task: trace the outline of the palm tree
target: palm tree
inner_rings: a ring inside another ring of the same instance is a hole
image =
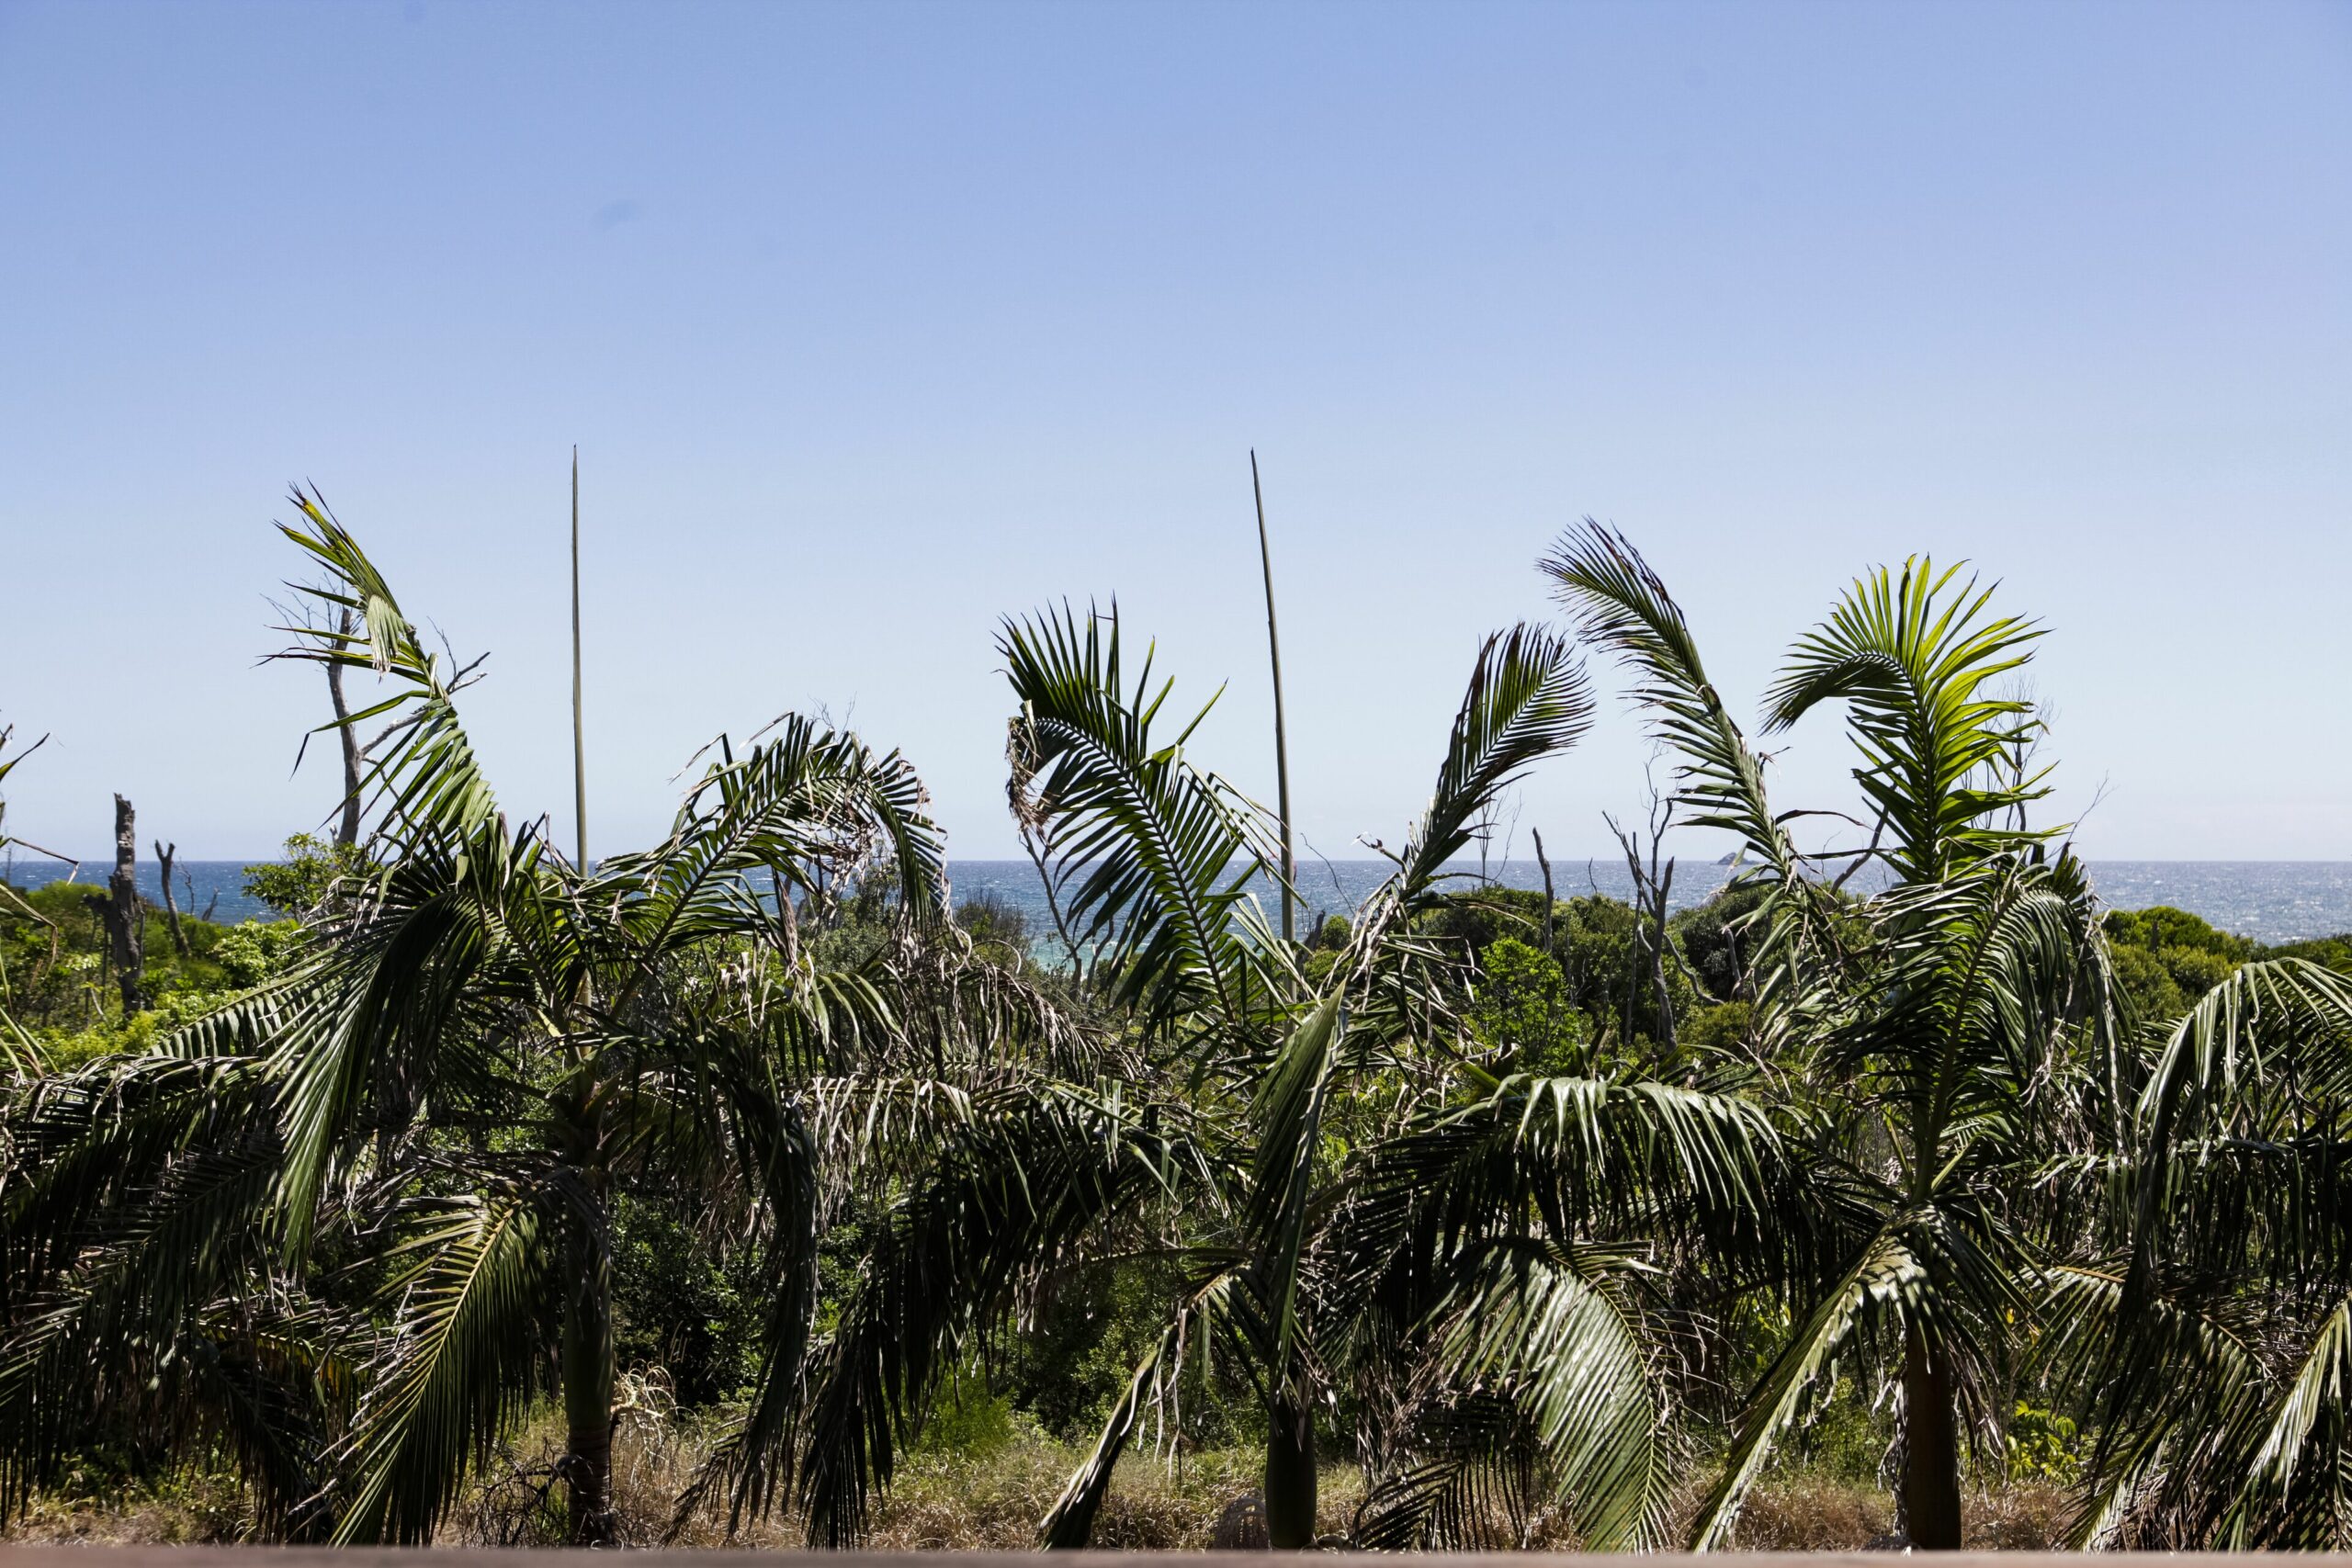
[[[1251,1387],[1266,1418],[1264,1503],[1272,1544],[1298,1548],[1315,1540],[1317,1412],[1346,1392],[1369,1410],[1376,1487],[1358,1540],[1399,1544],[1474,1538],[1483,1503],[1558,1498],[1595,1544],[1639,1543],[1658,1538],[1672,1455],[1642,1299],[1640,1235],[1759,1234],[1753,1221],[1773,1139],[1760,1114],[1737,1100],[1599,1070],[1567,1079],[1495,1078],[1458,1041],[1459,960],[1420,930],[1490,801],[1535,762],[1572,743],[1590,715],[1582,671],[1562,638],[1525,626],[1486,641],[1456,718],[1432,801],[1334,964],[1317,980],[1266,923],[1250,892],[1277,863],[1261,814],[1185,755],[1198,715],[1169,739],[1155,730],[1170,687],[1124,667],[1117,617],[1063,612],[1007,623],[1001,643],[1016,696],[1011,797],[1085,984],[1130,1017],[1145,1068],[1125,1089],[1140,1111],[1078,1164],[1057,1126],[952,1151],[902,1199],[899,1220],[850,1303],[817,1387],[800,1495],[819,1541],[854,1540],[866,1493],[955,1359],[1007,1311],[1024,1280],[1080,1253],[1148,1244],[1182,1272],[1167,1321],[1041,1531],[1050,1547],[1083,1545],[1119,1459],[1154,1411],[1174,1414],[1183,1387],[1218,1369]],[[939,1215],[957,1217],[952,1247],[938,1233]]]
[[[2352,1148],[2352,988],[2342,976],[2297,958],[2247,963],[2154,1039],[2139,1075],[2140,1097],[2111,1189],[2123,1247],[2072,1259],[2052,1272],[2045,1317],[2054,1325],[2048,1356],[2099,1425],[2075,1529],[2075,1544],[2148,1548],[2341,1550],[2352,1537],[2352,1256],[2345,1242]]]
[[[1719,1479],[1697,1516],[1694,1545],[1721,1544],[1777,1438],[1805,1411],[1807,1397],[1843,1359],[1892,1359],[1903,1391],[1903,1512],[1915,1546],[1955,1549],[1961,1542],[1961,1424],[1989,1425],[1992,1391],[2047,1261],[2027,1201],[2064,1098],[2048,1086],[2070,1075],[2077,1034],[2109,1027],[2096,911],[2080,863],[2025,818],[2047,786],[2030,761],[2041,728],[2027,702],[1993,694],[1993,683],[2026,662],[2036,626],[1988,612],[1990,593],[1917,559],[1858,579],[1826,621],[1798,642],[1767,701],[1768,728],[1784,731],[1822,703],[1843,702],[1859,761],[1852,773],[1871,813],[1870,844],[1833,880],[1797,850],[1765,789],[1763,766],[1709,679],[1684,618],[1662,582],[1622,536],[1588,523],[1544,563],[1588,637],[1631,666],[1661,739],[1680,754],[1679,819],[1736,833],[1767,899],[1758,916],[1758,1057],[1802,1088],[1806,1134],[1838,1177],[1812,1186],[1814,1233],[1844,1239],[1834,1269],[1793,1285],[1799,1308],[1794,1334],[1752,1393]],[[1884,886],[1850,900],[1839,888],[1866,862]]]
[[[392,693],[340,722],[390,725],[371,748],[369,871],[335,885],[292,972],[146,1055],[42,1082],[8,1112],[20,1156],[5,1170],[5,1338],[0,1354],[0,1501],[21,1500],[91,1420],[143,1377],[181,1432],[224,1431],[245,1450],[270,1524],[344,1540],[428,1539],[471,1470],[543,1392],[561,1400],[571,1538],[608,1540],[614,1382],[612,1213],[622,1190],[752,1239],[768,1291],[752,1427],[796,1397],[816,1316],[816,1240],[864,1134],[843,1108],[921,1100],[906,1067],[1071,1050],[1049,998],[956,962],[940,840],[910,764],[796,716],[740,754],[723,737],[660,845],[585,868],[565,863],[537,823],[510,826],[480,767],[455,700],[467,679],[424,649],[389,584],[314,496],[296,494],[302,522],[283,531],[328,577],[289,656],[390,678]],[[800,925],[846,878],[871,872],[888,882],[901,938],[851,971],[820,966]]]

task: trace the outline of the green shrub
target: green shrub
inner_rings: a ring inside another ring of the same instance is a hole
[[[2157,951],[2175,948],[2192,949],[2218,955],[2234,964],[2255,957],[2259,948],[2251,939],[2218,931],[2204,919],[2189,912],[2167,906],[2156,906],[2143,909],[2109,911],[2104,927],[2112,944]]]
[[[249,920],[221,931],[213,945],[212,956],[228,986],[240,990],[254,987],[282,972],[290,963],[301,942],[301,928],[296,920],[288,919],[266,923]]]
[[[322,903],[337,877],[362,875],[370,866],[357,846],[342,844],[309,834],[296,834],[284,841],[284,861],[249,865],[244,869],[243,890],[246,895],[266,904],[284,917],[300,916]]]
[[[1713,1006],[1704,1006],[1695,1009],[1683,1022],[1680,1038],[1683,1043],[1702,1051],[1724,1051],[1737,1048],[1746,1042],[1753,1012],[1751,1003],[1730,1002]]]
[[[2155,955],[2182,992],[2192,1003],[2213,987],[2227,979],[2237,968],[2240,963],[2210,949],[2183,945],[2170,945],[2158,949]]]
[[[1556,959],[1512,937],[1500,937],[1487,947],[1476,999],[1468,1014],[1473,1032],[1483,1044],[1503,1055],[1503,1065],[1510,1070],[1552,1073],[1573,1071],[1583,1058],[1589,1036],[1588,1022],[1570,997],[1566,977]]]
[[[2188,1010],[2191,1001],[2183,992],[2167,967],[2152,953],[2144,948],[2119,945],[2111,950],[2111,964],[2117,986],[2131,1014],[2143,1021],[2164,1022],[2177,1019]]]
[[[2075,1422],[2069,1416],[2018,1400],[2004,1438],[2007,1476],[2011,1482],[2043,1482],[2068,1485],[2075,1480],[2079,1466]]]

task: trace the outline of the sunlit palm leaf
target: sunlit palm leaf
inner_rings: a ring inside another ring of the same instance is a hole
[[[1589,520],[1565,536],[1541,568],[1558,582],[1562,599],[1577,615],[1578,635],[1614,652],[1638,676],[1634,699],[1655,713],[1657,733],[1682,756],[1679,804],[1692,825],[1719,828],[1737,835],[1749,853],[1783,884],[1801,880],[1801,863],[1782,821],[1770,811],[1760,758],[1751,750],[1705,671],[1682,611],[1659,578],[1621,535]]]
[[[1883,820],[1894,829],[1897,864],[1909,875],[1938,876],[1956,854],[1981,853],[2048,836],[1993,823],[1990,818],[2047,795],[2041,773],[2025,772],[2024,759],[2040,725],[2023,700],[1984,695],[1988,683],[2024,666],[2041,629],[2016,616],[1984,617],[1994,590],[1967,583],[1942,598],[1959,568],[1937,572],[1929,560],[1914,558],[1896,574],[1883,567],[1854,581],[1828,619],[1800,641],[1768,699],[1772,728],[1785,728],[1821,702],[1843,699],[1850,705],[1852,736],[1864,759],[1854,776]]]
[[[1067,609],[1005,623],[998,639],[1019,705],[1009,742],[1013,807],[1046,847],[1048,876],[1079,940],[1150,1020],[1164,1024],[1190,1012],[1238,1020],[1246,1009],[1252,953],[1241,924],[1246,884],[1269,869],[1253,813],[1220,781],[1192,767],[1182,749],[1206,709],[1170,740],[1151,729],[1173,682],[1152,688],[1149,654],[1130,687],[1123,668],[1117,615],[1079,616]]]
[[[1231,1332],[1226,1323],[1236,1292],[1238,1270],[1229,1267],[1213,1269],[1205,1280],[1190,1289],[1159,1337],[1136,1365],[1087,1457],[1072,1474],[1039,1528],[1039,1544],[1049,1550],[1078,1550],[1087,1546],[1093,1523],[1110,1486],[1117,1462],[1135,1438],[1148,1414],[1169,1404],[1186,1369],[1186,1348],[1196,1340],[1204,1342]]]
[[[1595,1248],[1505,1244],[1486,1250],[1451,1303],[1443,1356],[1458,1376],[1494,1381],[1526,1416],[1545,1459],[1551,1490],[1585,1549],[1603,1551],[1662,1545],[1677,1472],[1668,1415],[1649,1362],[1654,1336],[1625,1288],[1623,1258]]]
[[[458,676],[424,648],[389,585],[352,536],[333,517],[317,493],[298,489],[290,499],[303,519],[299,525],[279,525],[283,534],[328,571],[328,585],[297,589],[304,597],[332,611],[352,611],[357,626],[347,633],[323,626],[286,627],[299,641],[287,656],[393,677],[403,689],[325,728],[333,729],[391,716],[390,729],[372,746],[365,784],[390,810],[390,826],[400,834],[466,840],[487,828],[495,818],[498,807],[458,716],[455,700]]]
[[[797,962],[792,909],[781,902],[810,895],[820,874],[840,880],[877,859],[890,869],[900,906],[916,920],[935,921],[944,915],[947,893],[944,840],[925,812],[926,795],[910,765],[896,753],[879,757],[854,736],[825,729],[799,715],[780,720],[779,733],[741,757],[713,763],[689,793],[667,840],[651,850],[604,861],[581,897],[591,904],[611,902],[616,926],[635,937],[640,963],[713,936],[774,937],[774,945]]]
[[[1800,1325],[1763,1380],[1741,1419],[1719,1479],[1702,1501],[1690,1534],[1693,1550],[1709,1550],[1726,1544],[1739,1512],[1778,1439],[1802,1414],[1808,1395],[1873,1319],[1898,1310],[1905,1296],[1916,1296],[1926,1281],[1927,1270],[1898,1232],[1890,1229],[1866,1247],[1835,1288],[1824,1295]]]

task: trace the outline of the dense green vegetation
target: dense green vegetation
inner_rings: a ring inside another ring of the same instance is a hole
[[[721,737],[662,842],[583,868],[502,804],[476,760],[450,671],[348,533],[299,496],[314,616],[289,654],[381,679],[360,842],[297,841],[251,885],[284,919],[228,929],[184,917],[185,955],[150,911],[139,1010],[123,1011],[96,888],[0,890],[0,998],[9,1068],[0,1137],[0,1510],[92,1473],[232,1477],[250,1529],[282,1540],[425,1540],[502,1507],[494,1538],[615,1541],[628,1421],[699,1433],[662,1505],[686,1538],[783,1520],[817,1544],[853,1545],[940,1454],[1067,1444],[1072,1468],[1035,1520],[1047,1545],[1101,1540],[1114,1474],[1143,1448],[1248,1450],[1272,1544],[1725,1544],[1758,1491],[1792,1474],[1891,1490],[1915,1545],[1959,1545],[1972,1485],[2063,1487],[2083,1543],[2342,1545],[2352,1488],[2352,1269],[2339,1186],[2352,1055],[2352,938],[2266,950],[2177,910],[2102,911],[2059,829],[2038,825],[2040,720],[2004,687],[2039,631],[1924,561],[1864,575],[1793,651],[1764,709],[1774,731],[1841,711],[1868,809],[1864,851],[1807,853],[1666,587],[1619,536],[1582,528],[1546,563],[1574,634],[1516,626],[1479,648],[1422,817],[1365,907],[1287,941],[1246,890],[1281,863],[1271,823],[1192,757],[1149,655],[1131,665],[1116,616],[1050,612],[1004,624],[1013,816],[1052,893],[1050,930],[989,901],[955,906],[920,783],[904,759],[799,717],[741,745]],[[1735,834],[1747,869],[1702,908],[1511,892],[1453,874],[1515,782],[1575,745],[1596,705],[1579,649],[1622,665],[1678,768],[1672,819]],[[541,1428],[553,1457],[515,1470],[513,1444]]]

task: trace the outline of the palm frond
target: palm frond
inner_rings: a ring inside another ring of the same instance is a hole
[[[1298,1274],[1332,1069],[1345,1034],[1345,1010],[1338,994],[1324,997],[1296,1025],[1260,1087],[1254,1111],[1259,1131],[1245,1224],[1260,1254],[1255,1275],[1272,1313],[1275,1364],[1270,1371],[1278,1382],[1291,1377],[1291,1353],[1297,1332]]]
[[[756,1096],[741,1095],[736,1109],[741,1121],[756,1130],[757,1184],[771,1232],[762,1271],[770,1294],[762,1320],[757,1369],[747,1410],[723,1438],[676,1501],[673,1535],[694,1515],[725,1495],[737,1522],[745,1511],[762,1512],[779,1488],[789,1488],[818,1300],[818,1252],[820,1217],[818,1143],[796,1105],[762,1103]]]
[[[1984,695],[1987,684],[2023,667],[2041,629],[2017,616],[1984,616],[1994,591],[1969,581],[1944,598],[1960,568],[1939,571],[1925,558],[1915,558],[1896,574],[1883,567],[1854,581],[1826,621],[1801,639],[1767,699],[1772,728],[1786,728],[1822,701],[1848,701],[1852,735],[1864,761],[1854,777],[1883,819],[1894,829],[1897,864],[1913,875],[1937,875],[1952,857],[2005,849],[2049,836],[1987,822],[2046,795],[2045,772],[2027,772],[2022,762],[2040,727],[2024,700]]]
[[[1457,1289],[1442,1353],[1457,1376],[1495,1382],[1525,1414],[1544,1458],[1551,1489],[1585,1550],[1603,1551],[1656,1548],[1663,1543],[1678,1470],[1667,1410],[1650,1360],[1655,1336],[1633,1300],[1625,1258],[1600,1247],[1518,1243],[1489,1247]]]
[[[1898,1310],[1905,1296],[1917,1297],[1928,1272],[1897,1229],[1889,1228],[1866,1246],[1834,1289],[1824,1294],[1792,1336],[1765,1376],[1741,1419],[1719,1479],[1702,1503],[1690,1534],[1693,1551],[1712,1550],[1727,1543],[1740,1509],[1770,1456],[1773,1444],[1803,1412],[1806,1397],[1874,1318]]]
[[[1569,641],[1544,628],[1523,624],[1488,637],[1481,646],[1453,726],[1430,806],[1398,857],[1398,870],[1364,917],[1364,924],[1378,926],[1383,906],[1401,911],[1418,911],[1438,886],[1447,865],[1472,844],[1480,819],[1494,801],[1541,760],[1569,749],[1589,728],[1594,713],[1589,681]]]
[[[17,1158],[0,1175],[0,1517],[24,1506],[33,1487],[51,1482],[78,1445],[98,1440],[105,1423],[124,1402],[203,1404],[190,1380],[204,1370],[186,1358],[211,1340],[207,1315],[266,1269],[259,1241],[279,1153],[265,1084],[251,1062],[108,1058],[38,1085],[4,1127]]]
[[[1802,881],[1802,863],[1781,818],[1770,808],[1760,760],[1728,711],[1707,673],[1682,611],[1662,581],[1621,534],[1589,520],[1565,536],[1540,568],[1557,581],[1562,601],[1576,614],[1578,636],[1611,650],[1635,673],[1634,701],[1654,712],[1657,735],[1681,756],[1677,807],[1690,825],[1721,829],[1737,834],[1747,851],[1781,884]]]
[[[427,1541],[458,1495],[465,1479],[547,1385],[548,1366],[538,1321],[547,1296],[551,1228],[538,1207],[521,1191],[497,1191],[424,1203],[418,1226],[401,1247],[415,1260],[390,1292],[401,1307],[368,1393],[338,1457],[350,1474],[348,1497],[334,1537],[337,1543]]]
[[[1731,1279],[1776,1279],[1804,1270],[1813,1253],[1837,1238],[1809,1234],[1810,1212],[1827,1206],[1820,1172],[1801,1171],[1765,1111],[1748,1100],[1637,1079],[1513,1077],[1472,1104],[1441,1111],[1378,1146],[1354,1185],[1331,1245],[1348,1270],[1432,1269],[1467,1242],[1501,1236],[1524,1227],[1566,1243],[1598,1235],[1646,1237],[1702,1251]],[[1814,1192],[1813,1204],[1796,1201],[1800,1185]]]
[[[528,981],[507,966],[508,936],[532,902],[547,897],[539,839],[526,832],[507,842],[477,843],[472,853],[447,854],[424,842],[390,867],[368,893],[320,926],[316,954],[289,987],[270,1043],[271,1072],[279,1083],[287,1152],[280,1193],[287,1246],[295,1256],[308,1246],[315,1206],[339,1149],[369,1120],[379,1127],[406,1120],[429,1086],[447,1089],[465,1080],[495,1077],[497,1066],[484,1055],[484,1008],[500,992],[528,994]]]
[[[2267,1100],[2322,1091],[2336,1104],[2352,1098],[2352,982],[2304,959],[2277,958],[2245,964],[2209,991],[2166,1036],[2141,1095],[2138,1109],[2139,1263],[2144,1269],[2158,1240],[2161,1216],[2171,1210],[2177,1156],[2204,1129],[2228,1117],[2259,1117]]]
[[[1116,1464],[1139,1430],[1148,1413],[1170,1402],[1186,1369],[1186,1348],[1197,1339],[1204,1343],[1225,1331],[1239,1279],[1237,1268],[1211,1268],[1204,1279],[1189,1289],[1158,1339],[1139,1360],[1088,1455],[1072,1475],[1038,1529],[1041,1546],[1053,1551],[1080,1550],[1088,1546],[1093,1523],[1111,1483]]]
[[[896,1202],[820,1362],[808,1410],[797,1490],[812,1545],[850,1545],[864,1533],[869,1489],[890,1482],[900,1436],[917,1427],[939,1382],[1001,1315],[1028,1270],[1064,1258],[1103,1217],[1140,1196],[1170,1194],[1208,1177],[1199,1151],[1156,1130],[1157,1117],[1118,1089],[1097,1091],[1047,1085],[975,1119],[940,1149],[931,1170]],[[735,1507],[757,1512],[769,1499],[738,1490]]]
[[[1130,685],[1123,667],[1117,615],[1079,616],[1067,608],[1005,623],[998,640],[1019,705],[1008,740],[1012,809],[1045,847],[1046,875],[1078,940],[1115,980],[1115,993],[1160,1026],[1191,1012],[1238,1020],[1246,1010],[1254,945],[1245,936],[1246,886],[1271,869],[1255,814],[1221,781],[1193,767],[1182,749],[1208,709],[1204,708],[1171,740],[1152,731],[1173,682],[1153,688],[1150,654]]]
[[[354,727],[390,716],[390,728],[371,745],[364,786],[389,813],[379,831],[462,840],[486,830],[497,818],[497,804],[457,711],[456,694],[463,676],[428,651],[383,577],[349,532],[334,519],[317,492],[298,488],[290,498],[302,521],[279,530],[329,574],[326,585],[297,587],[303,598],[334,612],[350,611],[356,626],[346,633],[337,615],[325,616],[326,625],[283,627],[298,640],[283,656],[391,677],[403,688],[322,728]]]
[[[889,867],[901,907],[911,919],[933,923],[944,917],[947,891],[944,839],[926,813],[927,795],[910,765],[896,752],[878,757],[856,736],[827,729],[800,715],[780,719],[776,734],[738,760],[729,755],[709,766],[686,795],[667,839],[651,850],[608,858],[581,894],[590,906],[612,905],[616,926],[635,938],[642,963],[679,947],[718,936],[768,941],[791,962],[798,962],[792,903],[877,862]]]

